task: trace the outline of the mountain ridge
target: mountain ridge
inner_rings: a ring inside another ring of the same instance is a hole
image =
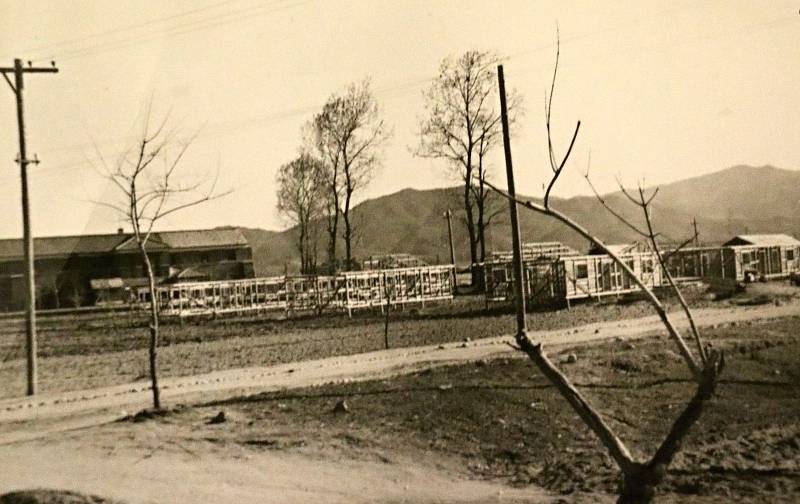
[[[659,186],[659,193],[653,205],[653,219],[658,230],[665,238],[678,241],[692,234],[691,220],[696,217],[701,243],[719,243],[737,234],[748,232],[782,232],[800,236],[800,171],[783,169],[768,165],[759,166],[737,165],[710,174],[700,175]],[[358,232],[354,250],[357,259],[392,252],[405,252],[421,256],[430,262],[449,260],[449,249],[444,211],[453,209],[453,226],[457,263],[464,265],[468,262],[468,241],[461,206],[461,187],[455,186],[435,189],[407,188],[363,201],[352,210]],[[608,212],[594,196],[575,196],[568,198],[552,198],[553,207],[569,215],[608,243],[630,242],[640,237]],[[280,232],[254,228],[240,228],[252,245],[257,275],[280,274],[285,270],[297,272],[297,261],[292,228]],[[573,231],[550,217],[523,210],[520,214],[520,225],[523,241],[559,241],[579,250],[586,250],[588,243]],[[487,250],[509,250],[508,215],[505,209],[487,233]],[[627,219],[639,225],[643,223],[641,210],[632,205],[619,190],[603,195],[604,200]],[[320,263],[325,261],[325,235],[320,233]],[[496,205],[508,206],[499,196]],[[541,202],[541,198],[521,197]]]

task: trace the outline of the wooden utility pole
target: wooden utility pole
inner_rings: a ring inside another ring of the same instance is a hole
[[[19,156],[17,160],[20,166],[22,201],[23,234],[26,280],[26,339],[27,361],[27,395],[35,395],[37,391],[37,366],[36,357],[37,349],[36,332],[34,254],[33,239],[31,230],[27,176],[27,166],[31,163],[38,164],[38,158],[31,160],[27,158],[25,135],[23,99],[24,82],[23,77],[24,73],[58,73],[54,61],[51,67],[33,67],[29,61],[27,67],[23,67],[21,59],[14,59],[14,67],[0,67],[0,71],[16,96],[19,143]],[[9,72],[14,74],[14,84],[10,81],[8,77]]]
[[[499,88],[504,149],[508,189],[510,210],[510,220],[512,231],[513,269],[514,275],[514,286],[517,328],[518,335],[527,331],[526,318],[526,304],[523,279],[523,269],[520,236],[520,232],[515,195],[515,189],[510,141],[504,78],[503,65],[498,65],[497,71]]]
[[[694,238],[695,247],[699,247],[700,243],[699,242],[699,235],[698,231],[696,218],[693,218]]]
[[[447,220],[448,232],[449,241],[450,253],[451,264],[455,267],[456,263],[455,259],[454,244],[452,231],[451,218],[451,209],[446,209],[445,216]]]

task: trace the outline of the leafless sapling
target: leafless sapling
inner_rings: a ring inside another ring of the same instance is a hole
[[[111,162],[107,162],[98,149],[98,155],[105,176],[117,190],[117,201],[100,201],[96,202],[117,212],[132,228],[134,242],[138,250],[146,276],[149,296],[149,368],[152,385],[153,408],[161,409],[160,391],[158,379],[159,315],[159,300],[157,294],[156,274],[146,248],[156,225],[168,216],[228,194],[216,191],[216,178],[201,177],[190,180],[179,176],[178,168],[194,137],[180,138],[175,130],[167,128],[168,115],[154,129],[151,124],[151,103],[146,108],[141,132],[136,143],[123,151]]]
[[[385,271],[382,276],[383,284],[383,291],[382,293],[385,300],[384,323],[384,346],[387,351],[389,348],[389,328],[392,305],[392,300],[395,296],[395,281],[394,277],[388,277]]]
[[[279,214],[285,218],[295,229],[297,236],[296,246],[299,254],[302,274],[312,274],[316,272],[317,258],[317,245],[319,221],[323,218],[325,190],[324,168],[322,162],[308,152],[302,152],[299,156],[290,162],[281,166],[277,174],[277,207]]]
[[[560,48],[556,52],[556,60],[550,93],[545,102],[549,162],[552,174],[541,203],[520,199],[512,192],[500,190],[496,185],[486,182],[492,189],[510,200],[513,204],[556,219],[582,236],[608,255],[639,288],[658,315],[671,338],[677,346],[697,386],[696,392],[675,421],[666,437],[649,460],[638,460],[633,457],[627,447],[602,416],[546,355],[540,342],[532,341],[527,332],[524,314],[518,314],[518,327],[515,345],[530,358],[599,439],[622,472],[622,481],[618,503],[647,503],[652,501],[656,487],[663,479],[670,464],[690,429],[700,416],[706,403],[714,394],[718,378],[724,367],[724,355],[720,352],[705,353],[694,325],[693,331],[698,344],[700,363],[692,353],[660,300],[653,291],[632,269],[628,264],[604,244],[602,240],[570,217],[550,206],[550,195],[571,153],[580,128],[578,121],[566,153],[559,162],[553,144],[550,125],[553,97],[558,67]],[[652,199],[641,190],[638,202],[646,212]],[[507,161],[510,171],[510,144],[507,133],[504,133]],[[647,213],[648,235],[655,243],[657,235],[652,231],[652,223]],[[523,295],[517,298],[518,312],[524,305]],[[501,80],[501,101],[505,99]],[[520,254],[518,239],[514,246]],[[690,311],[684,300],[683,306],[686,311]],[[677,292],[677,286],[670,280],[671,285]],[[521,265],[517,261],[514,268],[519,269]],[[659,260],[663,263],[663,256],[659,253]]]
[[[492,193],[485,183],[490,172],[487,156],[498,143],[501,135],[500,112],[492,98],[494,94],[495,68],[501,58],[495,54],[481,51],[469,51],[457,58],[445,58],[441,63],[438,75],[424,94],[426,116],[421,122],[419,128],[419,143],[414,153],[421,157],[443,159],[464,184],[461,201],[470,248],[470,260],[473,265],[486,260],[486,233],[494,217],[502,212],[492,206]],[[513,126],[523,111],[521,97],[515,93],[510,93],[508,104],[509,123]],[[473,267],[471,283],[475,284],[477,272]]]
[[[356,193],[362,190],[372,179],[380,163],[380,150],[391,134],[380,114],[378,105],[370,86],[369,79],[360,82],[349,85],[342,94],[335,94],[330,97],[319,114],[314,117],[313,123],[316,143],[327,171],[328,193],[327,217],[328,223],[328,257],[331,267],[335,267],[339,216],[341,216],[344,226],[343,234],[345,250],[345,268],[351,269],[353,261],[354,222],[351,211]]]

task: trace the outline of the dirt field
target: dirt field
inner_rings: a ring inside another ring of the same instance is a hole
[[[9,470],[0,472],[0,489],[24,488],[37,482],[135,502],[376,502],[611,502],[617,476],[612,464],[565,403],[525,358],[499,358],[417,372],[411,376],[275,392],[180,407],[163,417],[134,419],[3,447],[4,460],[15,460]],[[755,323],[745,322],[705,330],[714,346],[725,349],[730,359],[718,393],[673,466],[661,502],[796,502],[800,497],[800,367],[800,316]],[[575,353],[578,361],[563,368],[602,410],[635,450],[652,451],[653,441],[666,430],[692,388],[682,362],[664,338],[652,338],[559,350],[553,357],[562,362],[568,353]],[[343,398],[348,403],[348,413],[334,413],[334,405]],[[211,422],[221,410],[226,414],[224,423]]]
[[[165,416],[132,418],[100,425],[101,420],[120,418],[118,406],[132,400],[125,393],[75,392],[100,408],[87,417],[72,413],[62,394],[40,397],[49,407],[6,399],[1,417],[3,457],[0,492],[43,486],[73,490],[131,502],[377,502],[612,502],[617,472],[586,429],[529,362],[516,356],[498,339],[440,345],[252,369],[253,386],[271,383],[262,394],[229,399],[236,386],[245,394],[246,370],[217,371],[203,377],[171,378],[196,387],[166,390],[169,404],[178,406]],[[776,296],[773,287],[769,295],[759,291],[696,311],[713,345],[727,350],[729,365],[714,401],[671,470],[662,502],[793,502],[800,498],[800,396],[797,359],[800,354],[800,322],[793,290]],[[683,365],[670,342],[658,335],[656,319],[619,320],[625,314],[646,312],[646,306],[635,304],[578,307],[575,311],[530,316],[543,325],[561,329],[538,333],[559,362],[573,352],[578,361],[563,368],[604,412],[637,454],[650,451],[692,390]],[[89,355],[62,355],[49,360],[90,370],[60,383],[63,389],[108,378],[111,365],[144,353],[140,348]],[[464,339],[466,327],[479,327],[480,317],[496,318],[499,324],[511,316],[496,313],[477,316],[468,309],[454,317],[434,313],[405,315],[397,327],[416,325],[433,331],[455,321],[456,329],[444,332],[448,340]],[[167,362],[222,355],[233,341],[248,349],[259,337],[230,338],[220,331],[217,339],[168,345],[163,349]],[[313,332],[314,323],[336,328],[337,320],[300,320],[289,324],[309,324],[297,333]],[[607,322],[571,327],[583,317]],[[377,324],[376,318],[362,317],[346,324]],[[334,404],[345,399],[349,412],[334,413]],[[146,382],[134,396],[146,399]],[[199,347],[192,358],[185,345]],[[211,421],[223,411],[225,422]],[[629,339],[655,333],[646,340]]]
[[[383,349],[383,319],[379,313],[360,312],[352,319],[342,316],[310,317],[281,320],[274,315],[245,318],[199,321],[184,324],[171,323],[164,326],[160,354],[162,377],[183,376],[219,370],[268,365],[373,351]],[[147,378],[147,338],[146,321],[140,315],[124,313],[41,317],[39,330],[40,390],[44,393],[83,389],[132,382]],[[390,330],[390,344],[392,348],[407,347],[497,336],[513,332],[513,321],[508,307],[496,306],[487,311],[480,297],[461,297],[454,302],[393,312]],[[571,310],[542,311],[529,314],[530,325],[533,330],[552,330],[595,322],[633,318],[652,314],[649,306],[640,301],[630,303],[609,298],[599,305],[593,302],[578,305]],[[0,324],[0,398],[19,396],[24,393],[24,323],[18,319],[4,319]],[[693,306],[723,308],[742,299],[711,301],[701,289],[688,289]],[[797,294],[795,289],[778,295],[787,299]]]

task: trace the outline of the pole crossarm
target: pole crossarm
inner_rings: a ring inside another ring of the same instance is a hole
[[[59,69],[55,66],[55,62],[51,62],[53,66],[49,67],[33,67],[31,66],[25,67],[21,65],[12,67],[0,67],[0,73],[2,73],[3,77],[11,88],[14,93],[18,95],[19,91],[11,81],[7,74],[16,74],[18,70],[21,73],[58,73]]]
[[[56,67],[22,67],[22,73],[58,73],[59,69]],[[4,73],[14,73],[16,68],[12,67],[0,67],[0,72]]]

